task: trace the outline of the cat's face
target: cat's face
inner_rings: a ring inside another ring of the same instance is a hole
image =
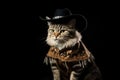
[[[47,39],[46,40],[49,45],[52,46],[59,44],[62,44],[66,42],[70,39],[74,38],[75,36],[75,30],[76,32],[74,24],[74,20],[72,20],[67,24],[53,24],[49,22],[48,23],[49,29],[48,27],[48,32]]]

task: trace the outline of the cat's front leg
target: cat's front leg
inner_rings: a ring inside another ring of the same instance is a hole
[[[56,68],[58,67],[52,66],[53,78],[53,80],[60,80],[60,73],[58,69]]]
[[[80,74],[79,72],[72,71],[70,76],[70,80],[79,80]]]
[[[73,70],[71,72],[70,76],[70,80],[80,80],[80,77],[82,69],[80,64],[79,63],[74,65],[73,66]]]
[[[53,75],[53,80],[60,80],[60,72],[56,64],[56,60],[54,59],[50,59],[50,62]]]

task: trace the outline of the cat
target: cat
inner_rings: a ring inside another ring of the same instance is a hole
[[[91,53],[86,47],[82,41],[82,36],[80,32],[75,28],[76,26],[76,21],[75,19],[71,19],[66,23],[58,23],[48,22],[48,34],[46,40],[47,44],[51,47],[50,48],[45,58],[45,62],[46,64],[50,64],[53,75],[53,80],[102,80],[101,73],[99,69],[94,60],[94,56]]]

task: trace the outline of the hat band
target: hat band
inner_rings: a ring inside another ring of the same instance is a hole
[[[64,17],[62,16],[57,16],[53,17],[53,19],[58,19]]]

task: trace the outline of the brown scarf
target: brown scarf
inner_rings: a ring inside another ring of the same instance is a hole
[[[52,47],[50,48],[47,54],[47,56],[52,58],[61,60],[62,61],[69,62],[73,61],[86,60],[90,58],[90,52],[89,51],[83,43],[82,41],[78,43],[74,46],[70,48],[66,48],[62,50],[57,49],[59,48]]]

